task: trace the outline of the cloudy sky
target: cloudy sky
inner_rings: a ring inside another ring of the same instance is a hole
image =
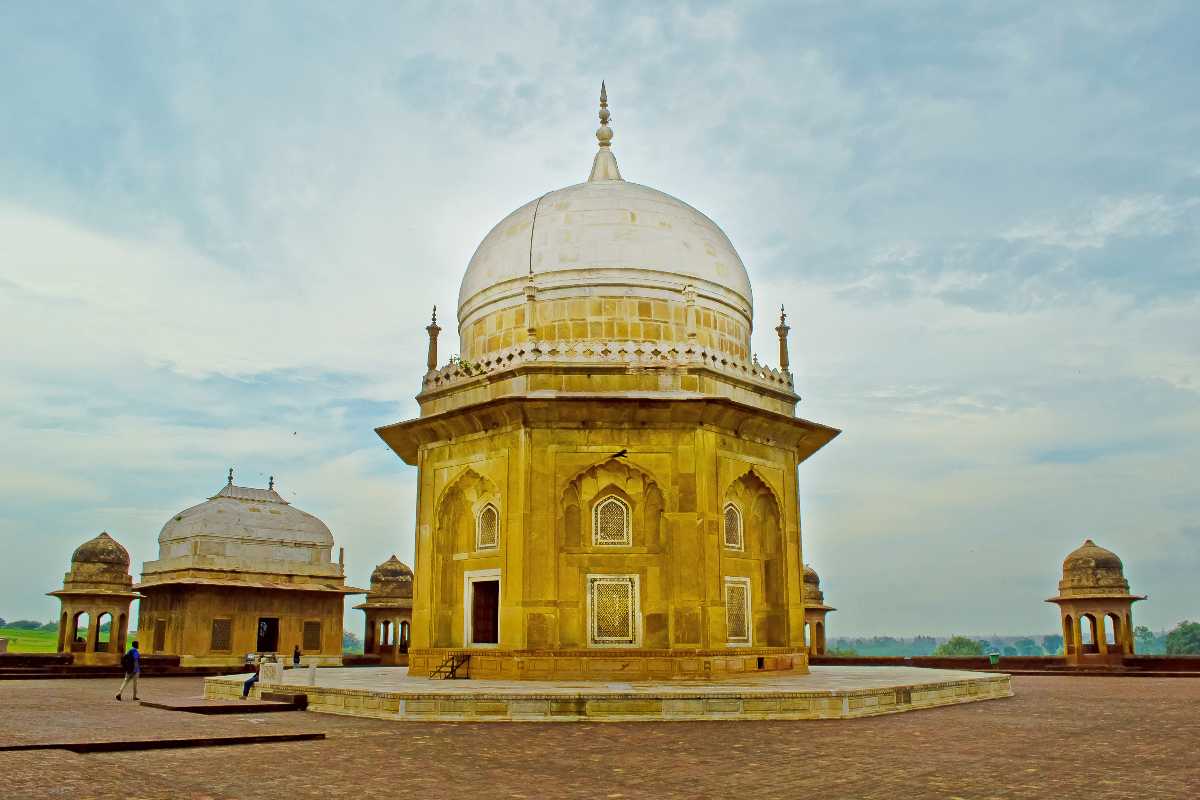
[[[740,251],[756,288],[758,352],[773,355],[774,307],[787,302],[801,415],[846,431],[801,469],[805,550],[835,607],[830,635],[1054,632],[1058,621],[1050,605],[1062,557],[1088,536],[1119,553],[1141,602],[1137,621],[1159,628],[1200,613],[1200,76],[1198,19],[1189,3],[1052,3],[519,4],[471,6],[326,3],[5,4],[0,10],[0,433],[0,616],[48,618],[73,546],[105,529],[127,546],[137,565],[154,556],[162,522],[220,489],[230,464],[242,484],[263,485],[273,473],[287,499],[324,519],[347,550],[349,579],[360,585],[389,553],[412,560],[414,475],[374,436],[373,427],[415,415],[429,307],[437,302],[451,319],[459,280],[476,244],[500,217],[542,192],[583,180],[592,162],[598,82],[607,79],[622,175],[679,196],[715,218]],[[451,324],[442,352],[457,349]]]

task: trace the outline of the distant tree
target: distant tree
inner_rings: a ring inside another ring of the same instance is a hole
[[[344,631],[343,640],[343,652],[351,654],[361,654],[363,651],[363,642],[358,636],[350,631]]]
[[[1171,655],[1200,655],[1200,623],[1185,620],[1179,624],[1166,635],[1166,654]]]
[[[36,630],[41,627],[42,623],[32,620],[17,620],[8,624],[8,627],[16,629],[27,630]]]
[[[916,636],[913,640],[913,655],[923,656],[932,654],[937,645],[936,638],[929,636]]]
[[[1136,649],[1139,653],[1146,654],[1161,654],[1165,653],[1166,642],[1164,636],[1157,635],[1149,628],[1145,626],[1137,626],[1134,630],[1134,636],[1136,644]]]
[[[58,623],[52,621],[44,624],[38,630],[47,631],[58,631]]]
[[[1009,645],[1003,646],[1002,654],[1007,657],[1011,657],[1019,655],[1019,653],[1016,647]]]
[[[1015,641],[1014,646],[1020,656],[1038,656],[1042,655],[1043,650],[1035,641],[1029,638],[1022,638]]]
[[[839,647],[827,648],[826,654],[831,656],[850,657],[859,655],[858,651],[852,648],[842,646],[844,647]]]
[[[7,625],[6,621],[2,618],[0,618],[0,627],[6,627]]]
[[[939,656],[978,656],[984,653],[983,643],[976,641],[964,636],[956,635],[936,647],[932,655]]]
[[[1061,654],[1063,646],[1063,636],[1056,634],[1051,635],[1047,635],[1042,638],[1042,645],[1046,653],[1050,655],[1056,655]]]

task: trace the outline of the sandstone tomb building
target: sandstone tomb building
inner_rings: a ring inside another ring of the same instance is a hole
[[[762,365],[752,353],[753,297],[747,270],[724,232],[709,217],[670,195],[623,179],[610,148],[609,110],[602,93],[598,149],[587,181],[537,197],[499,222],[479,245],[462,279],[458,302],[459,355],[443,366],[437,359],[437,319],[431,324],[428,366],[419,395],[420,417],[380,428],[378,434],[405,462],[418,467],[418,515],[410,670],[424,676],[455,659],[467,660],[470,677],[541,678],[618,678],[703,677],[755,669],[807,669],[797,467],[838,434],[838,430],[796,417],[797,396],[788,364],[786,323],[779,318],[779,368]]]
[[[333,536],[324,522],[290,504],[275,490],[273,477],[267,489],[236,486],[230,469],[228,483],[207,501],[182,511],[166,522],[159,535],[159,560],[145,562],[140,584],[139,633],[143,653],[179,655],[181,665],[239,665],[249,653],[291,655],[295,645],[300,645],[304,662],[336,666],[342,664],[344,595],[363,592],[345,584],[343,563],[332,561]]]

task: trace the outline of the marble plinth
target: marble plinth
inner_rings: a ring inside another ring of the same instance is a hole
[[[432,680],[410,676],[403,667],[337,668],[285,672],[280,684],[257,685],[255,692],[267,689],[307,694],[309,711],[398,720],[449,721],[611,721],[739,719],[834,719],[880,715],[1012,696],[1010,677],[1004,674],[901,667],[812,667],[809,673],[761,673],[733,679],[707,682],[661,681],[631,682],[458,680]],[[246,675],[212,677],[205,680],[205,698],[213,699],[239,698]]]

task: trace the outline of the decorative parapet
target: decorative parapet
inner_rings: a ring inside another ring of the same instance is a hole
[[[756,358],[751,362],[736,360],[728,355],[690,344],[683,347],[652,342],[626,341],[593,341],[543,342],[531,341],[495,352],[478,361],[468,361],[455,357],[444,367],[427,372],[423,381],[423,392],[439,391],[500,371],[527,365],[567,365],[639,368],[664,368],[699,367],[742,381],[777,391],[793,393],[793,375],[788,371],[760,364]]]

